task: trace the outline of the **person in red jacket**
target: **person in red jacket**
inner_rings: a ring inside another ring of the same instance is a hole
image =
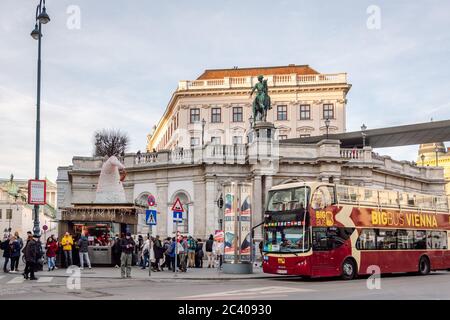
[[[46,247],[46,254],[48,262],[48,271],[51,271],[55,269],[56,268],[56,264],[55,262],[56,258],[56,254],[58,250],[58,245],[56,241],[51,237],[50,236],[47,240]]]

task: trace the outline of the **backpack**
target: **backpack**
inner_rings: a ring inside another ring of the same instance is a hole
[[[195,239],[190,239],[189,242],[189,249],[191,250],[195,250],[197,248],[197,244]]]

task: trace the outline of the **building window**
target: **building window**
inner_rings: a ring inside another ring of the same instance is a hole
[[[0,209],[0,219],[2,219],[2,209]]]
[[[287,120],[287,105],[280,105],[278,106],[277,107],[277,120]]]
[[[6,219],[10,220],[11,218],[12,220],[12,209],[6,209]]]
[[[197,137],[191,137],[190,142],[191,147],[194,147],[199,145],[200,143],[200,139]]]
[[[242,136],[233,136],[233,144],[242,144]]]
[[[300,105],[300,120],[309,120],[311,119],[310,112],[310,105]]]
[[[190,123],[195,123],[200,121],[200,109],[196,108],[192,109],[190,109]]]
[[[334,105],[332,104],[324,104],[323,107],[323,119],[334,119]]]
[[[221,108],[212,108],[211,111],[211,122],[214,123],[220,123],[221,121]]]
[[[243,108],[241,107],[233,107],[233,122],[242,122],[243,120]]]
[[[287,139],[287,135],[279,135],[279,140],[282,140]]]
[[[216,145],[220,145],[221,143],[221,137],[211,137],[211,144]]]

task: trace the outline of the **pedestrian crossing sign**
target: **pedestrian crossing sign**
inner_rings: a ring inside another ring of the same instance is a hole
[[[157,223],[157,211],[155,210],[146,210],[146,224],[149,225],[156,225]]]

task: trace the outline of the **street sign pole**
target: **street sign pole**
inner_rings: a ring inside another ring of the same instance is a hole
[[[175,272],[174,273],[174,277],[178,276],[177,275],[178,270],[177,269],[177,264],[178,246],[178,219],[176,219],[175,226],[175,259],[174,268]]]

